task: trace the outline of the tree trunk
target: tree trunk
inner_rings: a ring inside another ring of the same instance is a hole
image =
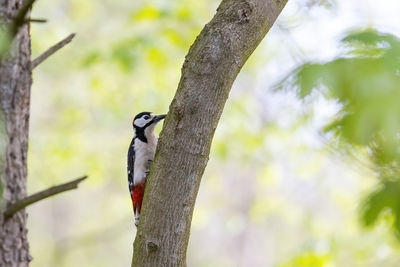
[[[172,102],[161,134],[157,151],[151,172],[148,177],[140,221],[134,244],[134,252],[131,266],[186,266],[186,252],[189,238],[192,215],[201,178],[207,163],[213,136],[233,82],[243,65],[274,23],[288,0],[223,0],[219,7],[215,16],[204,28],[190,49],[182,68],[182,76],[175,96]]]
[[[19,28],[9,52],[4,55],[0,60],[0,212],[0,266],[28,266],[30,261],[28,240],[27,242],[26,214],[25,210],[21,210],[7,220],[4,219],[3,212],[8,204],[26,196],[27,159],[29,116],[30,90],[31,82],[30,57],[31,53],[30,46],[29,25],[26,24]],[[0,26],[2,30],[6,29],[12,22],[12,18],[14,18],[22,5],[23,0],[0,0],[0,18],[2,25]]]

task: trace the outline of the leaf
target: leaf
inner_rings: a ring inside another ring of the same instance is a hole
[[[331,257],[329,255],[325,254],[319,254],[311,252],[306,252],[296,256],[285,264],[279,265],[279,267],[321,267],[330,266],[331,261]]]
[[[335,120],[326,123],[324,131],[333,133],[338,140],[344,144],[368,149],[371,160],[379,171],[376,176],[384,181],[377,189],[373,191],[363,203],[362,216],[364,224],[368,226],[375,224],[381,214],[387,211],[394,219],[393,226],[396,233],[400,233],[400,141],[400,88],[400,39],[395,36],[371,30],[352,33],[342,39],[343,44],[351,48],[346,55],[325,63],[307,63],[297,68],[282,81],[280,85],[292,86],[297,92],[299,97],[303,98],[315,92],[321,93],[326,97],[333,99],[339,104],[340,108]],[[391,180],[383,177],[396,177]]]
[[[133,19],[136,20],[152,20],[157,19],[160,15],[161,13],[159,9],[153,6],[146,6],[133,15]]]
[[[361,219],[363,223],[366,227],[370,227],[377,223],[378,219],[386,212],[395,219],[392,226],[398,236],[400,232],[400,181],[397,179],[382,182],[377,189],[370,193],[367,197],[363,202],[361,206]]]

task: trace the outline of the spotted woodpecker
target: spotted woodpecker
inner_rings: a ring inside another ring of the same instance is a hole
[[[133,205],[135,220],[135,225],[138,226],[139,222],[139,218],[145,187],[146,177],[150,170],[150,166],[154,158],[158,139],[157,138],[154,133],[154,129],[158,122],[165,118],[167,115],[155,115],[154,113],[146,112],[142,112],[137,114],[132,122],[134,131],[134,136],[130,144],[127,157],[127,168],[129,189]]]

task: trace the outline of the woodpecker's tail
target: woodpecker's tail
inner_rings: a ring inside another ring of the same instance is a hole
[[[132,196],[132,200],[134,209],[135,219],[135,225],[138,226],[139,222],[139,218],[141,210],[142,202],[144,194],[145,186],[145,179],[143,182],[135,185],[133,189]]]

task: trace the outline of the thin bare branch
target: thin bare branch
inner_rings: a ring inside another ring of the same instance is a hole
[[[26,19],[25,22],[36,23],[46,23],[47,21],[47,19],[31,18],[30,19]]]
[[[79,183],[86,179],[89,176],[84,176],[69,182],[59,185],[51,187],[47,189],[26,197],[14,203],[10,204],[4,214],[4,217],[7,219],[20,210],[32,204],[44,199],[69,190],[75,189],[77,188]]]
[[[64,39],[53,46],[51,47],[42,54],[35,59],[31,62],[31,70],[32,70],[42,62],[57,51],[72,41],[76,34],[74,33],[72,33]]]
[[[11,32],[12,36],[15,36],[17,33],[19,28],[26,23],[26,18],[25,20],[26,15],[36,0],[27,0],[25,4],[23,5],[14,19],[14,20],[11,26]]]

